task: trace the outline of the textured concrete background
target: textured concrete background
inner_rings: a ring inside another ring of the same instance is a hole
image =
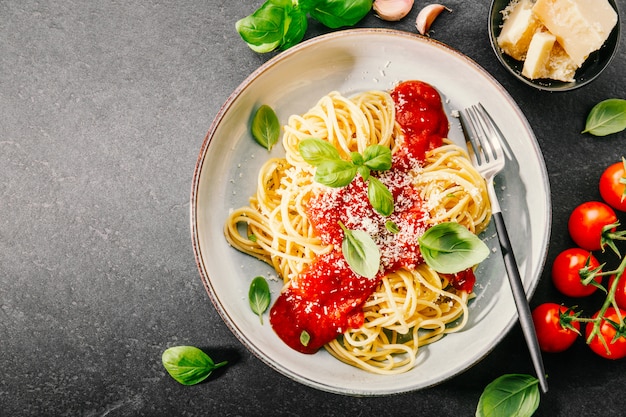
[[[234,30],[235,21],[253,11],[262,1],[160,1],[0,0],[0,370],[0,416],[28,416],[319,415],[473,415],[482,388],[502,373],[534,373],[518,326],[486,359],[462,375],[429,390],[382,398],[350,398],[317,391],[283,377],[251,355],[228,330],[209,301],[196,269],[189,234],[189,195],[193,171],[202,140],[221,105],[245,77],[273,55],[259,55],[249,50]],[[622,51],[603,75],[584,89],[556,95],[532,90],[510,77],[497,61],[488,43],[487,22],[489,1],[446,1],[453,11],[437,20],[431,36],[467,54],[494,75],[518,102],[535,131],[544,155],[552,186],[553,226],[547,266],[560,250],[572,245],[565,231],[568,212],[582,201],[599,198],[595,183],[604,167],[626,153],[626,134],[600,138],[579,135],[588,111],[598,101],[611,97],[626,98],[626,57]],[[621,392],[626,381],[625,362],[600,360],[580,342],[568,353],[544,357],[552,391],[543,398],[537,416],[618,415],[626,406]],[[217,360],[229,359],[233,364],[202,385],[184,388],[169,377],[159,362],[163,349],[176,344],[192,344],[206,349]],[[385,23],[370,15],[358,26],[396,28],[414,32],[413,21],[424,2],[417,1],[412,13],[402,23]],[[567,302],[552,289],[548,272],[544,272],[532,304],[547,301]],[[328,31],[312,24],[306,38]],[[617,2],[626,11],[626,1]]]

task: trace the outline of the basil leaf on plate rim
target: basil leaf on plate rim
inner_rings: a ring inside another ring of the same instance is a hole
[[[258,108],[253,117],[251,127],[251,132],[255,140],[262,146],[269,150],[277,143],[280,135],[280,124],[277,116],[273,109],[269,106],[264,104]]]
[[[252,281],[249,288],[248,297],[250,306],[253,312],[259,316],[261,324],[263,324],[263,314],[268,308],[270,304],[270,298],[271,300],[269,285],[263,276],[257,276]]]

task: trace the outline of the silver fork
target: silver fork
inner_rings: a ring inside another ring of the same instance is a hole
[[[467,137],[468,150],[472,161],[479,172],[485,179],[491,204],[492,214],[502,252],[507,273],[518,313],[520,323],[540,385],[542,392],[546,393],[548,389],[541,352],[538,344],[536,332],[532,319],[531,312],[510,241],[493,184],[493,179],[505,167],[505,157],[502,145],[504,137],[491,117],[480,103],[460,111],[462,125]]]

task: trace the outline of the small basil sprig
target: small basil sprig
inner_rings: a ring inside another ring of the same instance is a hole
[[[252,50],[259,53],[266,53],[277,49],[284,50],[298,43],[303,39],[308,26],[307,15],[330,28],[337,28],[345,26],[353,26],[365,16],[372,7],[372,0],[267,0],[260,8],[250,15],[236,22],[235,29]]]
[[[611,134],[620,132],[626,129],[626,100],[622,99],[607,99],[596,104],[589,113],[587,118],[585,128],[581,133],[589,133],[596,136],[605,136]]]
[[[540,395],[538,387],[538,379],[530,375],[518,374],[506,374],[497,378],[486,387],[479,400],[475,416],[478,417],[496,417],[500,416],[515,417],[531,417],[538,408],[540,400]]]
[[[251,132],[255,140],[262,146],[270,150],[278,141],[280,134],[280,124],[277,115],[271,107],[267,105],[261,105],[254,115],[251,124]]]
[[[193,385],[201,382],[207,378],[213,371],[229,363],[225,361],[216,364],[208,355],[198,348],[191,346],[175,346],[165,350],[162,355],[162,364],[173,379],[184,385]]]
[[[368,198],[373,208],[381,215],[388,216],[393,212],[394,204],[392,194],[386,186],[376,178],[370,176],[371,170],[382,171],[389,170],[392,165],[392,159],[391,150],[387,147],[379,145],[369,145],[364,151],[363,155],[357,152],[351,152],[351,161],[342,159],[337,149],[330,143],[318,138],[308,138],[301,141],[299,145],[299,151],[304,160],[317,168],[314,179],[318,182],[327,186],[337,188],[346,186],[351,183],[358,172],[368,184]]]
[[[436,225],[427,230],[419,239],[420,250],[425,262],[436,271],[442,273],[457,273],[473,266],[483,261],[489,254],[489,249],[484,242],[466,228],[457,223],[451,222],[445,222]]]
[[[359,275],[371,279],[375,277],[379,271],[380,267],[380,260],[381,256],[379,248],[371,237],[366,232],[359,230],[348,230],[343,223],[339,222],[340,227],[344,230],[344,238],[342,241],[342,251],[345,259],[352,271]]]
[[[259,316],[261,324],[263,324],[263,314],[269,306],[270,302],[270,292],[269,285],[263,276],[257,276],[252,281],[249,288],[248,297],[250,306],[253,312]]]

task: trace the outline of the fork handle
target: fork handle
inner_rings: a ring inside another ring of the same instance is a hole
[[[518,313],[520,323],[532,360],[540,385],[542,392],[546,393],[548,389],[544,366],[530,309],[519,271],[507,230],[503,218],[502,213],[498,211],[492,215],[496,228],[499,241],[501,248],[506,269]]]

